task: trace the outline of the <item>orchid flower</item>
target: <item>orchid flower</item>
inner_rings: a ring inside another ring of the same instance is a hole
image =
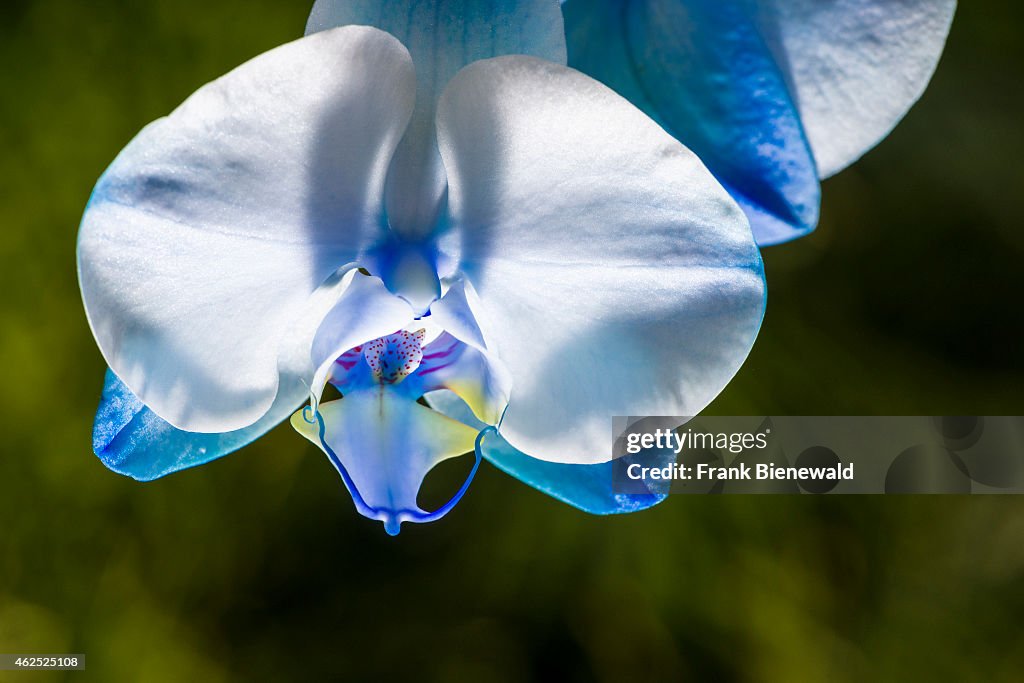
[[[614,88],[697,153],[747,213],[759,245],[777,244],[807,234],[817,226],[820,200],[820,181],[843,170],[887,136],[923,92],[934,71],[948,35],[957,1],[953,0],[569,0],[563,4],[568,44],[568,64]]]
[[[209,461],[243,446],[285,420],[328,455],[361,512],[397,534],[403,521],[426,522],[446,514],[464,493],[473,474],[447,504],[430,512],[419,507],[416,493],[429,470],[442,460],[470,452],[493,463],[547,493],[593,513],[625,512],[650,506],[663,495],[618,496],[610,487],[612,414],[696,414],[725,386],[749,352],[763,315],[765,290],[760,257],[744,214],[699,160],[640,111],[600,83],[564,66],[564,42],[558,2],[481,3],[438,0],[432,3],[320,2],[314,7],[308,36],[265,53],[199,90],[170,115],[149,125],[125,148],[98,182],[83,218],[77,247],[80,282],[89,323],[110,369],[94,430],[94,450],[114,470],[144,481]],[[328,383],[338,388],[341,399],[325,400]]]

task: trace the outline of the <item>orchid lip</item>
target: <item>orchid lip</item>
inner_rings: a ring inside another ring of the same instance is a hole
[[[325,453],[349,491],[359,514],[384,523],[387,533],[397,535],[403,522],[430,522],[448,513],[466,493],[479,465],[480,455],[463,483],[447,503],[432,511],[423,510],[416,500],[427,473],[444,460],[473,452],[479,427],[448,416],[418,402],[427,393],[445,389],[462,398],[479,415],[499,417],[509,396],[496,357],[443,329],[448,325],[460,335],[469,337],[471,310],[458,308],[464,297],[463,289],[457,286],[435,316],[411,320],[405,327],[325,357],[310,395],[310,404],[292,415],[291,426]],[[390,296],[378,278],[360,274],[352,286],[354,292],[380,291],[386,302]],[[322,390],[328,381],[340,391],[341,398],[323,401]],[[331,319],[331,330],[347,323],[344,316]],[[466,317],[458,321],[452,310],[461,310]]]
[[[366,517],[383,522],[386,532],[391,536],[398,536],[402,522],[425,523],[435,521],[443,517],[455,507],[468,490],[478,470],[482,457],[479,449],[474,448],[475,461],[463,484],[447,502],[432,512],[428,512],[407,507],[392,508],[381,506],[372,506],[367,503],[341,459],[326,441],[326,426],[322,414],[310,406],[306,406],[302,411],[303,419],[310,424],[317,424],[320,445],[337,471],[350,494],[358,512]]]

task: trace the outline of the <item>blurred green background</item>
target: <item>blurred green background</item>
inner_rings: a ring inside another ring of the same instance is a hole
[[[82,314],[73,259],[78,220],[95,179],[140,127],[170,110],[200,85],[256,54],[301,34],[309,1],[230,0],[123,1],[7,0],[0,7],[0,286],[4,301],[0,319],[0,652],[86,652],[89,670],[71,674],[0,673],[0,680],[193,681],[365,679],[517,681],[542,677],[563,680],[1020,680],[1024,669],[1024,500],[1018,497],[676,497],[648,512],[617,518],[587,517],[485,466],[459,508],[439,524],[407,527],[396,540],[359,515],[326,458],[286,427],[227,459],[144,486],[107,471],[90,452],[90,428],[104,369]],[[1021,414],[1024,223],[1022,8],[996,0],[963,2],[943,62],[927,94],[893,135],[861,162],[824,185],[823,220],[814,236],[766,251],[770,307],[756,348],[734,382],[711,408],[721,414]]]

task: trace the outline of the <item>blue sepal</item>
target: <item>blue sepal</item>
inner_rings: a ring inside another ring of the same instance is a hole
[[[106,467],[117,473],[142,481],[150,481],[180,470],[204,464],[239,449],[261,436],[275,425],[259,422],[248,428],[226,433],[205,434],[182,431],[167,423],[148,408],[108,369],[106,373],[102,398],[95,417],[93,432],[93,450]]]
[[[629,482],[629,488],[637,493],[619,493],[613,487],[617,466],[622,467],[623,462],[608,462],[588,465],[555,463],[537,459],[520,452],[503,439],[494,428],[490,427],[482,432],[477,441],[477,453],[506,473],[555,498],[588,513],[604,515],[636,512],[656,505],[667,497],[665,489],[658,489],[658,483]],[[674,454],[668,451],[653,458],[645,454],[643,466],[654,467],[664,466],[674,461]],[[624,460],[633,456],[624,456]]]

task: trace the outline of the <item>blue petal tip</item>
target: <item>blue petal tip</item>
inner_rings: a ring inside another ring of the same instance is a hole
[[[396,518],[398,517],[390,516],[383,520],[385,530],[388,535],[393,537],[399,535],[401,528],[401,521]]]

